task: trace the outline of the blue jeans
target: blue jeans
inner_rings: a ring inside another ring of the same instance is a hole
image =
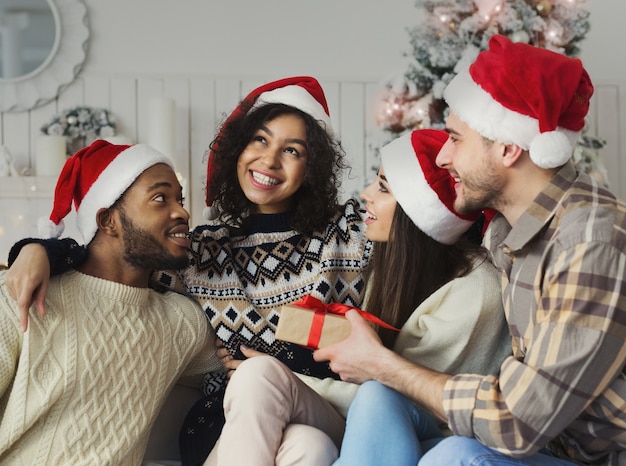
[[[339,458],[333,465],[342,466],[388,465],[401,466],[406,465],[415,466],[424,453],[444,438],[435,419],[423,409],[397,392],[375,381],[368,381],[360,386],[348,412],[345,432]]]
[[[573,462],[555,457],[546,450],[524,458],[516,459],[507,456],[481,444],[477,439],[465,437],[451,436],[442,441],[425,455],[419,463],[419,466],[508,466],[512,465],[539,466],[577,466]]]

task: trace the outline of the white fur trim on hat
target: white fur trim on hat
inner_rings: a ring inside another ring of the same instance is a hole
[[[330,119],[324,108],[307,90],[300,86],[296,85],[287,86],[264,92],[257,98],[252,108],[256,108],[264,104],[278,103],[292,106],[310,115],[323,124],[328,134],[333,135],[333,131]]]
[[[447,208],[426,180],[424,173],[416,156],[410,137],[399,137],[380,149],[382,166],[394,196],[404,211],[418,228],[435,240],[443,244],[454,244],[467,229],[471,226],[472,222],[461,218]]]
[[[97,232],[96,214],[99,209],[111,207],[143,172],[150,167],[159,163],[164,163],[174,169],[174,164],[170,158],[153,148],[145,144],[136,144],[120,152],[107,166],[100,174],[84,196],[77,212],[77,226],[84,239],[84,243],[88,244],[93,238]]]
[[[37,222],[38,229],[38,233],[40,238],[57,238],[61,236],[65,229],[65,225],[63,220],[60,221],[58,225],[53,222],[47,217],[40,217]]]
[[[555,130],[541,135],[538,120],[506,108],[473,81],[468,69],[457,74],[444,91],[444,99],[452,111],[473,130],[479,133],[483,137],[506,144],[515,144],[525,150],[529,150],[531,160],[537,165],[543,168],[553,168],[565,164],[573,154],[573,150],[581,133],[560,127]]]
[[[215,202],[210,206],[206,206],[203,210],[203,217],[207,220],[214,220],[218,218],[219,214],[219,210],[215,204]]]

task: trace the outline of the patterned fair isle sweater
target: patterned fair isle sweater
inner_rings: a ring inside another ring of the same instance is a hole
[[[307,236],[290,229],[291,214],[252,215],[245,235],[237,234],[222,225],[203,225],[194,229],[191,247],[192,265],[182,272],[158,274],[158,281],[169,288],[186,292],[198,300],[207,314],[216,333],[233,355],[240,355],[238,348],[242,344],[276,357],[296,372],[319,377],[337,377],[330,369],[327,363],[318,363],[313,360],[311,351],[300,346],[275,339],[275,331],[282,305],[292,303],[309,294],[327,303],[338,302],[361,307],[365,289],[363,273],[369,263],[373,245],[365,238],[365,226],[358,202],[350,199],[340,210],[324,230]],[[208,393],[216,387],[205,387]],[[213,383],[220,383],[217,377]]]
[[[140,465],[151,427],[170,389],[181,375],[201,374],[220,366],[206,317],[195,302],[176,293],[158,293],[147,288],[135,288],[70,271],[51,280],[46,299],[46,317],[31,310],[28,333],[20,330],[18,313],[4,283],[4,272],[0,273],[0,463],[4,465]]]

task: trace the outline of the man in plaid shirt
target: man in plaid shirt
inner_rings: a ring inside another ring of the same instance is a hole
[[[348,317],[354,327],[348,340],[315,352],[316,359],[327,359],[343,379],[359,383],[372,379],[391,387],[433,413],[448,425],[454,435],[442,440],[426,453],[419,465],[572,465],[577,464],[626,465],[626,205],[588,176],[577,172],[570,159],[588,110],[593,87],[580,61],[496,35],[467,71],[459,73],[443,92],[451,111],[445,127],[450,136],[436,160],[457,180],[455,208],[462,212],[480,208],[498,211],[485,234],[485,244],[502,275],[502,295],[513,344],[513,355],[504,361],[497,376],[446,375],[414,365],[382,347],[372,329],[351,312]],[[388,423],[398,415],[390,409]],[[375,428],[384,436],[385,428],[379,424]]]

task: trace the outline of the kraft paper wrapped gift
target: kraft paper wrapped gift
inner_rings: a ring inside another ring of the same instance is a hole
[[[322,348],[342,340],[349,336],[351,329],[351,324],[344,316],[323,311],[302,307],[295,305],[283,305],[275,336],[278,339],[298,344],[313,349]]]

